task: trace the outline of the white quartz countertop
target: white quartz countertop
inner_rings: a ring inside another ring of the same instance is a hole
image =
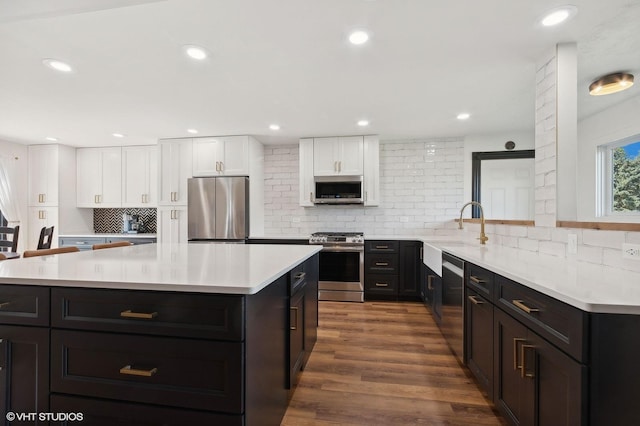
[[[425,242],[425,244],[435,246],[446,252],[517,282],[587,312],[601,313],[640,314],[640,273],[560,257],[501,246],[470,244],[455,242]]]
[[[101,238],[121,237],[132,238],[155,238],[158,236],[154,233],[71,233],[69,234],[60,234],[58,238],[94,238],[92,237]]]
[[[322,246],[295,245],[213,244],[150,244],[0,261],[0,283],[14,284],[169,291],[232,294],[255,294],[288,271],[306,260],[321,250]]]

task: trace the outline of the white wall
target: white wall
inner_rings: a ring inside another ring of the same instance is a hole
[[[381,202],[379,207],[345,206],[319,206],[302,208],[298,204],[298,146],[265,146],[265,235],[270,236],[288,235],[306,237],[312,232],[340,230],[363,231],[367,235],[406,235],[421,236],[449,234],[455,231],[455,219],[463,202],[463,168],[464,144],[461,138],[380,141],[380,168]]]
[[[596,177],[596,155],[598,146],[623,139],[627,137],[640,134],[640,94],[630,99],[584,119],[578,123],[578,133],[579,147],[577,155],[578,161],[578,189],[577,193],[578,221],[607,221],[618,222],[621,218],[611,217],[596,217],[596,190],[598,183]],[[625,217],[624,222],[640,222],[640,217],[633,218]]]
[[[28,175],[27,171],[28,167],[27,146],[11,142],[0,140],[0,154],[14,159],[14,164],[12,180],[18,194],[19,201],[20,223],[20,230],[18,250],[21,251],[26,247],[27,239],[28,211],[27,207]]]

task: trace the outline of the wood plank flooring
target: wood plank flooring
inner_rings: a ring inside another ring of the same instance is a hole
[[[418,303],[373,302],[355,303],[321,301],[319,309],[318,340],[281,424],[285,426],[330,425],[354,426],[359,425],[507,425],[479,391],[471,376],[456,361],[435,323],[423,305]]]

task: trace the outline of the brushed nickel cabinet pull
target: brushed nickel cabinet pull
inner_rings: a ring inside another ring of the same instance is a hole
[[[526,360],[525,351],[528,349],[532,349],[536,350],[534,345],[529,345],[523,344],[521,347],[521,357],[522,361],[521,376],[523,378],[534,378],[535,376],[534,372],[527,372]]]
[[[126,365],[119,370],[120,374],[131,375],[135,376],[150,377],[157,373],[158,369],[156,368],[152,368],[147,370],[137,369],[132,368],[131,365]]]
[[[130,310],[125,310],[120,313],[120,316],[124,318],[146,319],[152,319],[156,317],[157,317],[158,313],[157,312],[145,313],[133,312]]]
[[[471,275],[470,278],[471,281],[477,284],[485,284],[486,282],[486,280],[479,278],[475,276]]]
[[[535,308],[532,308],[524,304],[523,300],[512,300],[512,303],[521,310],[529,314],[536,312],[539,312],[539,309]]]
[[[376,262],[375,265],[378,266],[387,266],[390,264],[387,262]]]
[[[376,247],[374,248],[379,249],[387,249],[390,247],[386,245],[376,245]]]
[[[390,285],[387,283],[375,283],[376,287],[387,287]]]
[[[295,280],[300,280],[305,278],[306,274],[305,272],[302,272],[298,273],[294,276]]]
[[[522,338],[514,338],[513,341],[513,350],[514,366],[514,370],[521,369],[523,366],[518,364],[518,343],[522,343],[526,341],[526,339]]]
[[[338,164],[338,172],[341,172],[342,167],[341,164],[343,162],[339,161]]]
[[[312,202],[313,202],[313,194],[314,193],[310,192],[309,201]]]
[[[423,247],[420,247],[419,252],[419,259],[421,259],[422,261],[423,257]]]
[[[468,298],[473,304],[478,305],[484,304],[485,302],[478,300],[477,296],[473,295],[468,296]]]
[[[292,321],[290,328],[290,330],[297,330],[298,314],[298,307],[292,307],[290,308],[291,312],[295,312],[295,321]]]
[[[433,279],[436,277],[433,275],[428,275],[427,278],[427,289],[429,290],[433,290]]]
[[[220,164],[220,171],[223,172],[224,172],[224,162],[221,161]]]

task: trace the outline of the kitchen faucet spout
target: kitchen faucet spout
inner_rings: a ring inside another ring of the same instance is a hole
[[[480,244],[484,245],[488,239],[485,233],[485,221],[483,209],[482,205],[478,202],[472,201],[463,205],[460,211],[459,225],[459,229],[463,229],[463,217],[462,217],[464,209],[469,205],[475,205],[479,207],[480,211],[480,236],[478,239],[480,240]]]

